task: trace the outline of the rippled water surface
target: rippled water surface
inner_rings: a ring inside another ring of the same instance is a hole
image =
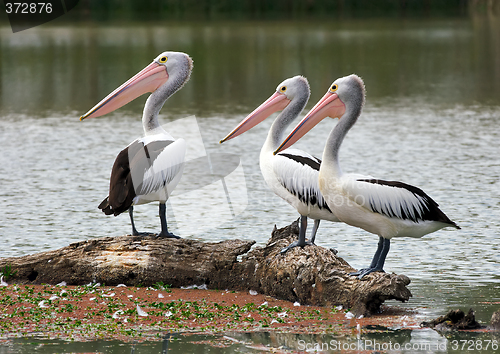
[[[170,227],[184,237],[213,241],[235,238],[254,239],[259,246],[266,242],[274,225],[282,228],[298,217],[297,212],[267,189],[258,166],[259,151],[271,123],[271,118],[245,134],[222,145],[218,143],[241,119],[269,96],[283,79],[299,74],[309,77],[312,92],[308,110],[324,93],[335,78],[355,72],[364,78],[368,93],[364,112],[345,140],[341,150],[342,169],[417,185],[433,197],[462,230],[444,229],[419,239],[394,239],[384,269],[410,276],[413,298],[405,306],[418,309],[424,316],[437,316],[452,308],[473,308],[481,322],[488,323],[492,312],[500,308],[500,41],[499,22],[468,20],[443,22],[370,22],[330,24],[255,23],[164,26],[140,25],[133,27],[42,27],[12,35],[9,28],[0,28],[0,187],[0,257],[18,256],[62,247],[79,240],[130,233],[129,216],[106,217],[96,207],[107,194],[109,173],[115,157],[122,148],[143,133],[140,120],[144,97],[108,116],[79,122],[78,117],[165,50],[185,51],[193,57],[195,65],[191,81],[165,104],[160,120],[171,125],[177,134],[193,141],[192,157],[229,153],[241,158],[236,174],[226,181],[232,195],[232,209],[218,202],[221,197],[220,180],[207,189],[195,191],[184,185],[168,205]],[[316,244],[336,248],[341,256],[356,268],[368,265],[376,247],[377,237],[347,225],[322,222]],[[320,157],[325,139],[337,121],[326,119],[296,145]],[[160,231],[156,204],[136,207],[137,228],[147,231]],[[178,125],[175,121],[191,116],[189,125]]]

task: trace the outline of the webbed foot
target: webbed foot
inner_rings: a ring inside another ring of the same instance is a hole
[[[281,254],[283,254],[287,252],[289,250],[296,247],[301,247],[315,245],[315,244],[309,241],[302,242],[302,243],[299,241],[295,241],[290,244],[290,245],[286,247],[281,250]]]
[[[156,235],[156,238],[169,238],[180,239],[181,237],[169,232],[164,233],[162,232],[161,232]]]
[[[375,267],[368,267],[370,268],[365,268],[361,269],[356,272],[349,273],[349,275],[358,277],[358,279],[362,279],[365,275],[375,272],[379,271],[380,272],[385,272],[383,269]]]

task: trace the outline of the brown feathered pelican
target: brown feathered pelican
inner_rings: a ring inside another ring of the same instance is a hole
[[[438,204],[421,189],[401,182],[376,179],[370,176],[343,173],[340,167],[338,155],[344,137],[360,116],[365,100],[365,87],[361,78],[356,75],[336,79],[324,96],[298,124],[274,153],[287,148],[297,141],[325,117],[339,118],[339,121],[328,137],[324,150],[319,175],[319,188],[332,212],[343,222],[363,229],[379,236],[378,248],[369,267],[351,274],[360,278],[372,272],[382,271],[390,246],[390,238],[395,237],[413,237],[418,238],[448,226],[461,229],[439,209]]]
[[[79,119],[81,120],[104,115],[117,109],[141,95],[148,92],[152,92],[145,104],[142,119],[145,136],[135,140],[119,153],[115,161],[111,172],[109,194],[98,207],[107,215],[118,215],[128,210],[132,226],[132,235],[145,235],[136,230],[133,218],[133,206],[158,201],[161,224],[161,231],[157,237],[179,238],[168,231],[167,225],[165,204],[169,196],[180,180],[183,171],[186,146],[184,139],[175,139],[161,127],[158,121],[158,114],[167,99],[181,88],[189,80],[193,65],[191,58],[186,53],[174,52],[164,52],[154,59],[152,63],[115,90]]]

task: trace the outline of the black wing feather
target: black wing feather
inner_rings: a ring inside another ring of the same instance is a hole
[[[131,170],[138,171],[146,171],[163,150],[163,149],[174,141],[164,140],[154,141],[146,145],[141,140],[136,140],[120,152],[115,160],[112,170],[110,180],[109,196],[102,201],[98,208],[103,210],[106,215],[114,214],[116,216],[128,210],[132,204],[133,200],[136,196],[136,190],[140,190],[140,185],[135,187],[132,179]],[[144,153],[147,158],[144,160]]]
[[[436,221],[448,224],[457,228],[457,229],[461,229],[451,220],[439,209],[439,205],[429,196],[424,191],[417,187],[398,181],[389,181],[377,179],[358,179],[358,181],[398,188],[402,188],[407,190],[417,196],[419,196],[422,203],[422,210],[418,210],[406,204],[399,207],[400,208],[399,213],[391,208],[391,206],[387,206],[387,216],[391,217],[395,217],[399,214],[403,219],[415,222],[422,220]],[[375,205],[373,201],[370,201],[370,207],[375,211]],[[410,208],[413,208],[413,215],[409,212]]]
[[[293,183],[285,183],[281,181],[282,186],[295,196],[302,202],[309,205],[317,205],[321,209],[325,209],[331,212],[331,211],[326,202],[321,194],[317,195],[318,193],[313,189],[298,190],[293,187],[297,184]],[[299,163],[310,167],[314,170],[319,171],[321,162],[321,160],[315,157],[310,157],[297,155],[286,153],[279,153],[278,155],[282,156]]]

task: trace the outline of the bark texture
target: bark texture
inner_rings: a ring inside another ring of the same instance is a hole
[[[8,282],[32,284],[57,284],[64,281],[69,285],[81,285],[96,282],[112,285],[124,284],[149,286],[159,282],[177,287],[204,284],[210,289],[252,290],[278,298],[306,305],[335,306],[340,305],[351,310],[356,315],[368,315],[378,312],[382,303],[387,300],[393,299],[405,302],[412,296],[407,287],[411,280],[406,276],[379,272],[366,275],[362,281],[347,274],[355,270],[332,250],[317,246],[293,249],[282,255],[280,250],[298,238],[298,222],[274,231],[266,246],[251,249],[256,241],[238,240],[229,240],[218,242],[205,242],[189,239],[156,239],[152,237],[139,237],[129,236],[98,238],[71,244],[61,249],[25,256],[0,259],[0,269],[9,264],[15,274]]]

